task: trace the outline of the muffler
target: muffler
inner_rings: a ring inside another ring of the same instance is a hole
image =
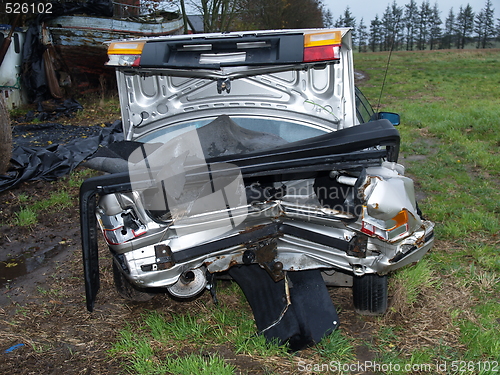
[[[205,274],[206,272],[204,267],[194,269],[190,269],[183,272],[176,283],[166,288],[173,297],[183,298],[190,298],[195,296],[201,292],[205,288],[207,284],[207,280]]]

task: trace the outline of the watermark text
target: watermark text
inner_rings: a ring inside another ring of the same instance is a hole
[[[298,371],[306,373],[322,373],[320,372],[341,374],[348,373],[356,373],[369,371],[373,372],[390,373],[446,373],[450,372],[475,374],[481,372],[496,373],[500,372],[500,365],[498,361],[440,361],[432,363],[408,363],[406,364],[389,362],[385,363],[374,361],[360,361],[349,363],[343,363],[339,361],[331,361],[327,363],[311,363],[303,361],[297,362]]]

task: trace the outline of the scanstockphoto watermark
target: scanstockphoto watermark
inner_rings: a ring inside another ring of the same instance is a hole
[[[341,374],[348,373],[374,372],[389,373],[446,373],[450,372],[455,373],[465,373],[474,374],[483,372],[492,373],[496,373],[500,372],[499,361],[456,361],[437,361],[433,363],[409,363],[405,364],[388,362],[387,363],[372,361],[360,361],[349,363],[343,363],[339,361],[333,361],[326,363],[309,363],[302,361],[298,361],[298,371],[306,373],[322,373],[320,372]]]
[[[382,363],[371,361],[359,361],[351,363],[343,363],[339,361],[332,361],[328,363],[307,363],[302,361],[298,363],[298,371],[307,373],[311,372],[318,373],[322,372],[329,373],[336,373],[340,374],[349,373],[357,373],[369,371],[376,372],[390,373],[397,372],[437,372],[437,366],[440,364],[404,364],[404,365],[397,363]]]
[[[139,147],[129,156],[128,163],[132,190],[144,193],[149,192],[144,202],[145,208],[159,210],[169,210],[174,221],[177,225],[176,231],[179,236],[197,233],[199,225],[205,222],[204,213],[211,212],[219,212],[216,223],[212,231],[213,236],[221,235],[233,229],[244,221],[248,213],[244,183],[240,169],[235,165],[228,163],[208,164],[195,127],[191,127],[188,131],[181,134],[164,144],[144,144]],[[152,185],[145,187],[143,177],[145,173]]]
[[[249,207],[263,203],[275,202],[285,198],[288,204],[307,207],[302,215],[325,214],[327,209],[329,214],[356,217],[362,215],[363,208],[360,202],[364,198],[354,186],[352,177],[349,182],[352,186],[335,183],[331,186],[317,186],[310,180],[299,184],[295,183],[280,186],[254,185],[246,186],[241,169],[237,165],[223,162],[211,163],[207,162],[196,128],[192,127],[163,144],[159,143],[143,144],[130,155],[128,162],[132,190],[140,192],[146,210],[169,211],[178,235],[188,235],[197,233],[201,225],[206,226],[207,214],[213,213],[217,219],[213,221],[212,235],[221,235],[232,230],[243,223],[249,212]],[[275,218],[276,212],[270,210],[265,212]]]

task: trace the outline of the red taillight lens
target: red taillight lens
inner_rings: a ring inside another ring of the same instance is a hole
[[[340,58],[340,46],[336,45],[326,45],[324,46],[318,46],[308,47],[304,48],[304,56],[303,61],[306,62],[325,61],[332,60],[336,60]]]
[[[140,61],[141,57],[139,57],[141,56],[137,57],[134,61],[132,65],[134,67],[138,67],[140,65]]]

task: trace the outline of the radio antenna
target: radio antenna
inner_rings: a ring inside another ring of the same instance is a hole
[[[392,37],[391,46],[388,57],[386,67],[382,84],[378,101],[376,109],[376,112],[379,112],[381,101],[382,96],[386,81],[388,71],[392,54],[393,50],[394,50],[396,33],[397,32],[400,20],[399,16],[398,19],[396,23],[395,24],[393,33]]]

